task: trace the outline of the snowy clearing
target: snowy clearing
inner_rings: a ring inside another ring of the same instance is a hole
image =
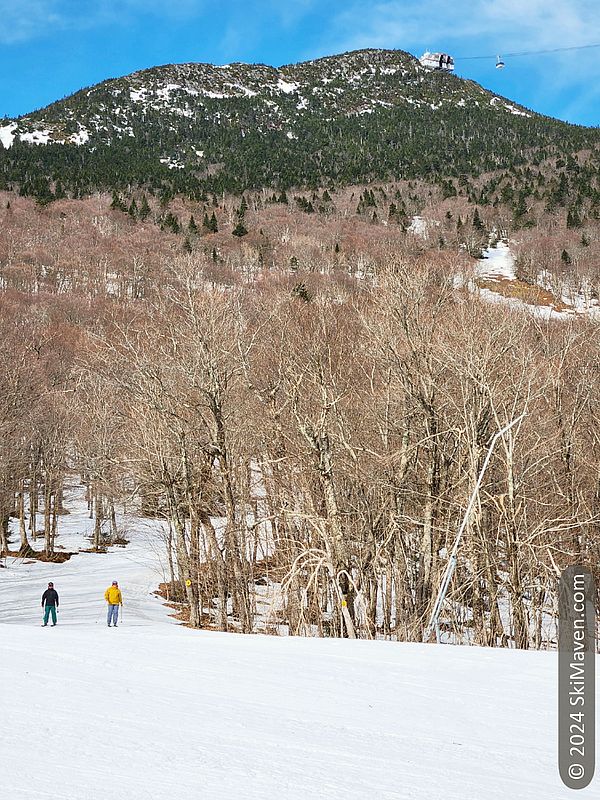
[[[104,554],[80,553],[61,565],[7,558],[7,569],[0,569],[0,703],[6,723],[0,730],[0,748],[9,755],[2,774],[6,796],[20,800],[40,800],[58,795],[74,800],[99,800],[108,796],[138,800],[177,796],[215,800],[303,799],[390,800],[452,800],[505,798],[558,800],[572,796],[560,783],[556,767],[556,654],[548,653],[330,639],[254,636],[192,631],[174,623],[169,610],[152,592],[164,577],[161,523],[141,520],[125,534],[131,543]],[[61,519],[60,547],[70,550],[88,546],[92,526],[78,486],[67,497],[71,513]],[[106,628],[103,592],[113,579],[119,580],[124,595],[125,615],[118,630]],[[57,631],[41,629],[40,595],[51,578],[61,597]],[[594,788],[583,791],[582,797],[593,797]]]
[[[548,320],[570,320],[576,315],[583,315],[593,318],[598,317],[600,309],[597,301],[582,291],[558,292],[551,285],[546,274],[540,273],[537,286],[525,283],[517,278],[514,257],[508,241],[501,240],[484,250],[483,255],[478,261],[475,268],[475,275],[478,282],[486,284],[477,286],[473,281],[467,283],[472,290],[477,290],[481,298],[488,302],[508,304],[515,308],[526,311],[541,319]],[[464,285],[464,280],[460,279],[456,285]]]
[[[476,276],[484,278],[516,280],[515,267],[515,260],[510,250],[508,242],[500,241],[494,246],[488,247],[484,252],[483,256],[478,262],[476,268]]]

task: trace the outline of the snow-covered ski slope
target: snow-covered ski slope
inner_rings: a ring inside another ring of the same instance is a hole
[[[136,618],[137,626],[172,622],[159,598],[152,594],[166,578],[166,559],[163,527],[160,521],[120,516],[121,530],[129,543],[126,547],[117,546],[104,553],[79,552],[91,548],[94,523],[89,517],[83,487],[75,484],[68,489],[65,496],[65,506],[69,513],[59,518],[59,535],[56,540],[56,550],[78,553],[62,564],[48,564],[25,559],[7,559],[7,570],[0,570],[0,622],[36,624],[39,620],[41,594],[50,580],[54,581],[60,597],[59,621],[66,626],[88,627],[105,621],[104,590],[116,579],[121,584],[129,613]],[[15,520],[11,520],[14,548],[18,549],[17,525]],[[34,549],[43,550],[43,537],[32,543]],[[38,514],[38,530],[43,528],[43,516]]]
[[[236,635],[193,631],[177,625],[152,590],[162,578],[160,528],[140,523],[140,529],[129,531],[130,545],[103,555],[81,554],[60,565],[7,561],[8,567],[0,570],[0,750],[3,754],[0,797],[12,800],[42,800],[60,797],[69,800],[163,800],[176,797],[192,800],[409,800],[557,800],[573,796],[560,782],[556,766],[556,654],[379,642]],[[125,599],[125,619],[117,630],[106,627],[102,594],[112,579],[119,580]],[[40,595],[51,578],[62,597],[57,628],[40,628]],[[81,507],[61,522],[65,531],[59,542],[70,550],[90,523]],[[598,798],[598,782],[578,796]]]

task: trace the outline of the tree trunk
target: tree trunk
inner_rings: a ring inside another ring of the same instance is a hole
[[[17,503],[19,524],[20,544],[19,555],[23,557],[27,557],[33,552],[28,540],[25,516],[25,504],[24,487],[22,482],[21,488],[17,496]]]
[[[45,550],[46,556],[49,557],[53,555],[53,546],[51,522],[52,489],[50,477],[46,472],[44,480],[44,528]]]
[[[103,511],[103,498],[97,487],[95,486],[93,491],[92,500],[93,511],[95,511],[94,522],[94,547],[95,551],[99,551],[101,545],[102,533]]]

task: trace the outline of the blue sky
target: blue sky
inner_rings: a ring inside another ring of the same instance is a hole
[[[365,47],[398,48],[420,55],[425,49],[446,51],[456,56],[457,73],[535,110],[579,124],[600,125],[600,49],[506,59],[506,70],[495,70],[495,54],[600,43],[600,3],[596,0],[345,0],[227,0],[93,0],[0,0],[0,117],[22,114],[105,79],[163,63],[200,61],[221,64],[234,61],[261,62],[275,66]],[[465,57],[482,55],[490,57],[472,60]]]

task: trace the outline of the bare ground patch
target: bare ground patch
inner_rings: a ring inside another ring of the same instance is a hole
[[[571,307],[558,299],[547,290],[519,279],[510,280],[506,278],[493,279],[489,278],[479,279],[474,282],[481,289],[487,289],[508,298],[519,300],[529,305],[551,308],[557,312],[573,311]]]
[[[43,551],[35,551],[30,549],[25,552],[19,551],[7,551],[1,555],[5,556],[19,558],[25,558],[29,559],[24,563],[34,563],[35,561],[39,561],[49,563],[63,563],[69,560],[75,553],[64,551],[47,554]]]

